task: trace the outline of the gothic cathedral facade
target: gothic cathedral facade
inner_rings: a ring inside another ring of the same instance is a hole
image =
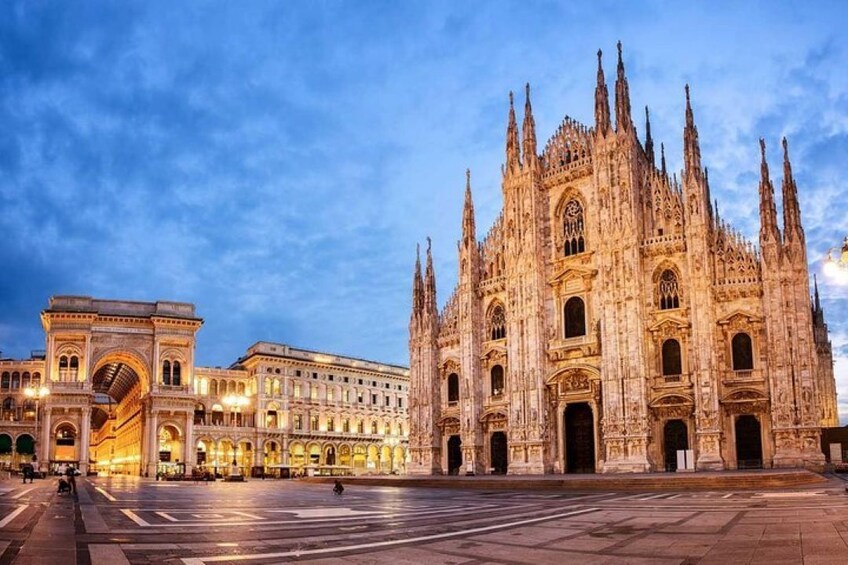
[[[645,140],[640,142],[631,114],[628,86],[619,43],[613,123],[599,50],[594,127],[587,127],[567,117],[539,154],[528,88],[522,130],[518,128],[511,93],[502,184],[503,210],[481,242],[477,238],[469,177],[466,186],[459,255],[459,281],[441,312],[437,307],[434,270],[429,244],[424,272],[416,260],[410,333],[410,474],[620,472],[676,470],[680,451],[691,456],[691,467],[701,470],[822,465],[824,459],[820,446],[820,427],[838,425],[832,354],[817,291],[811,301],[804,232],[785,138],[782,186],[783,224],[779,228],[773,187],[762,141],[759,247],[754,246],[722,220],[712,203],[687,86],[682,177],[667,174],[663,149],[657,162],[646,109]]]

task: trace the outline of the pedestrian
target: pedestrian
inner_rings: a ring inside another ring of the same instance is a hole
[[[75,480],[76,470],[72,465],[68,465],[66,469],[66,474],[67,480],[70,486],[72,494],[77,494],[77,489]]]
[[[32,478],[31,471],[32,467],[28,464],[24,464],[21,468],[21,471],[23,479],[23,484],[26,484],[28,477],[30,480],[30,482],[32,482]]]
[[[340,480],[336,478],[335,483],[333,489],[334,494],[339,495],[343,494],[344,488]]]

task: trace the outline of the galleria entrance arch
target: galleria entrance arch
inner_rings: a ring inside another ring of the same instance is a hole
[[[62,464],[73,464],[85,473],[90,469],[105,473],[153,476],[161,465],[185,465],[188,472],[194,464],[195,450],[172,447],[191,433],[194,413],[193,378],[195,334],[202,324],[192,304],[169,302],[141,302],[101,300],[88,297],[61,296],[51,298],[49,307],[42,312],[42,323],[47,336],[45,363],[46,383],[51,393],[46,402],[40,436],[52,440],[39,442],[41,466],[55,468]],[[164,441],[170,450],[160,451],[162,429],[170,434]],[[70,429],[76,434],[72,439],[65,437]],[[72,441],[74,446],[59,445]]]

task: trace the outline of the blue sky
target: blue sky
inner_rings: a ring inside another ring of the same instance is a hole
[[[752,239],[757,236],[758,137],[766,138],[772,171],[780,173],[780,137],[787,134],[799,188],[812,272],[821,272],[821,257],[848,232],[848,85],[845,2],[741,3],[590,2],[200,2],[74,3],[25,1],[0,6],[0,351],[20,357],[44,345],[38,314],[53,293],[147,300],[166,299],[194,302],[206,322],[198,338],[198,362],[226,366],[256,340],[267,340],[406,364],[411,274],[416,243],[432,235],[441,302],[454,286],[465,167],[470,167],[480,233],[486,230],[499,209],[508,92],[531,82],[540,145],[566,114],[591,125],[597,48],[603,48],[608,76],[614,72],[615,41],[622,39],[634,113],[650,104],[654,139],[665,142],[671,169],[681,167],[684,84],[689,81],[704,159],[722,215]],[[824,282],[821,289],[838,361],[839,384],[848,416],[848,289]]]

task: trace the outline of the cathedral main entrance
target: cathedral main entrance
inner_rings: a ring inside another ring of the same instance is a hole
[[[448,475],[458,475],[460,472],[462,464],[461,440],[459,435],[452,435],[448,440]]]
[[[737,468],[740,469],[762,468],[762,443],[760,423],[755,416],[749,414],[736,417],[735,425]]]
[[[681,420],[680,419],[669,420],[665,423],[663,431],[664,452],[665,460],[665,470],[672,472],[677,471],[677,450],[688,450],[688,430],[686,424]]]
[[[566,473],[595,473],[595,465],[594,423],[592,410],[588,403],[582,402],[567,405],[564,416],[565,437]]]
[[[506,434],[501,431],[492,433],[490,440],[491,465],[493,474],[507,474],[508,465],[507,444]]]

